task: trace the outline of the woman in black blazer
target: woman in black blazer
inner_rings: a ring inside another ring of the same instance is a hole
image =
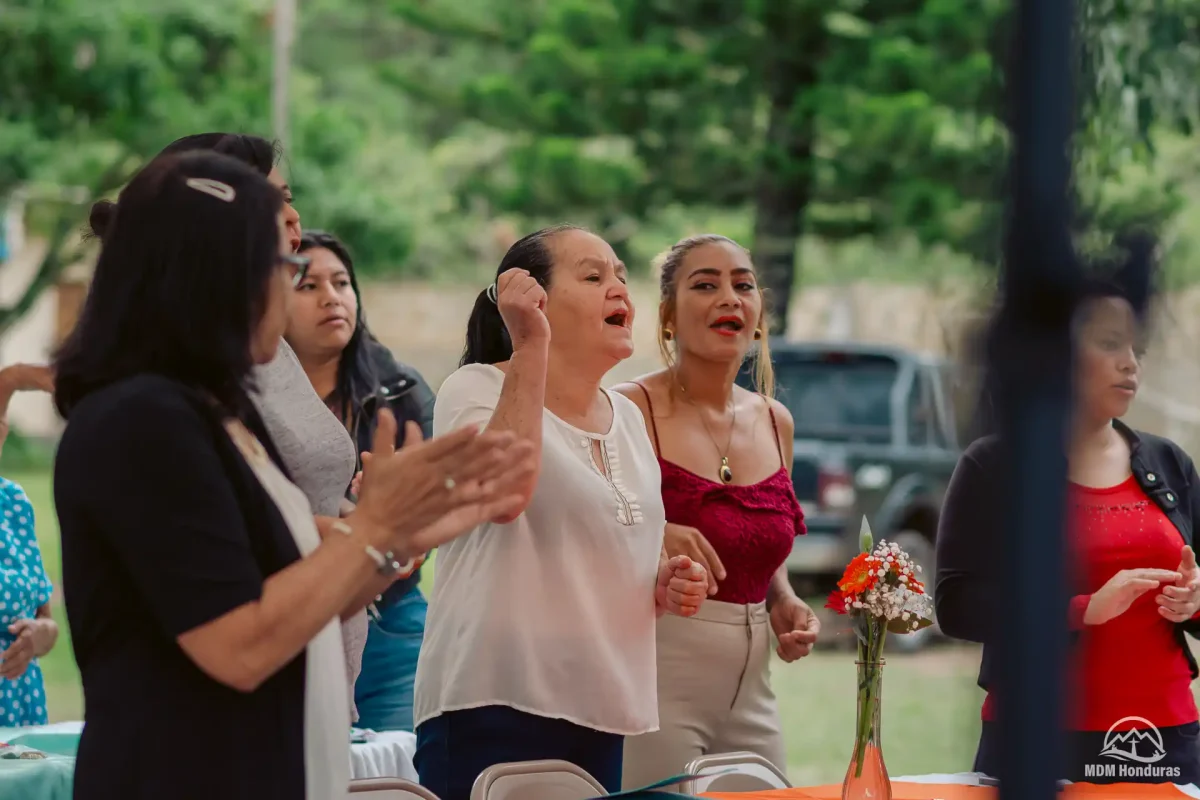
[[[61,530],[66,606],[84,689],[86,723],[77,756],[76,798],[331,798],[347,793],[349,706],[338,618],[358,611],[428,549],[514,506],[509,470],[533,470],[528,444],[471,431],[394,451],[395,421],[385,414],[356,512],[342,520],[315,519],[302,493],[290,481],[247,395],[251,367],[272,359],[283,333],[292,283],[306,267],[285,242],[282,194],[255,171],[222,155],[194,153],[158,158],[131,181],[114,207],[102,205],[92,219],[103,246],[81,320],[56,362],[56,404],[67,421],[55,465],[55,497]]]

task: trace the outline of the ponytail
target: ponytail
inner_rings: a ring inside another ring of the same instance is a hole
[[[513,354],[512,342],[495,300],[496,282],[478,294],[468,321],[465,346],[459,367],[476,363],[495,364],[509,360]],[[553,256],[548,245],[549,239],[560,232],[583,229],[572,225],[561,225],[540,230],[523,237],[511,246],[502,260],[497,271],[497,277],[514,268],[524,269],[544,288],[549,289],[550,277],[553,266]]]
[[[466,343],[459,367],[475,363],[494,364],[509,360],[513,352],[512,344],[504,322],[497,306],[490,297],[491,286],[479,293],[467,323]]]

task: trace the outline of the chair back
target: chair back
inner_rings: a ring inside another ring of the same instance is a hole
[[[690,762],[685,769],[685,773],[696,777],[682,787],[684,792],[694,795],[710,792],[730,792],[784,789],[793,788],[782,773],[767,758],[749,751],[702,756]]]
[[[584,770],[576,765],[564,761],[552,760],[534,761],[498,764],[485,769],[473,784],[471,800],[591,800],[608,794],[601,784]]]
[[[440,800],[431,791],[417,784],[405,780],[394,778],[380,778],[352,780],[348,791],[356,796],[353,800]]]

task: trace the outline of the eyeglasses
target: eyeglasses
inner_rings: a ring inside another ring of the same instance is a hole
[[[305,278],[312,260],[311,257],[298,254],[280,254],[278,263],[287,265],[294,268],[295,272],[292,279],[293,287],[297,287]]]

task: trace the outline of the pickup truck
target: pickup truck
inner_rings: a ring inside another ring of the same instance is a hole
[[[807,535],[798,537],[787,563],[793,584],[802,597],[822,596],[833,589],[846,564],[857,552],[861,517],[866,515],[876,538],[897,542],[922,566],[925,581],[932,587],[938,518],[944,493],[961,451],[954,416],[953,372],[948,361],[892,347],[840,342],[793,342],[774,339],[770,344],[777,398],[788,408],[795,422],[792,480],[806,517]],[[918,633],[894,637],[891,647],[915,651],[937,635],[936,625]],[[751,387],[749,363],[737,379],[740,385]]]

